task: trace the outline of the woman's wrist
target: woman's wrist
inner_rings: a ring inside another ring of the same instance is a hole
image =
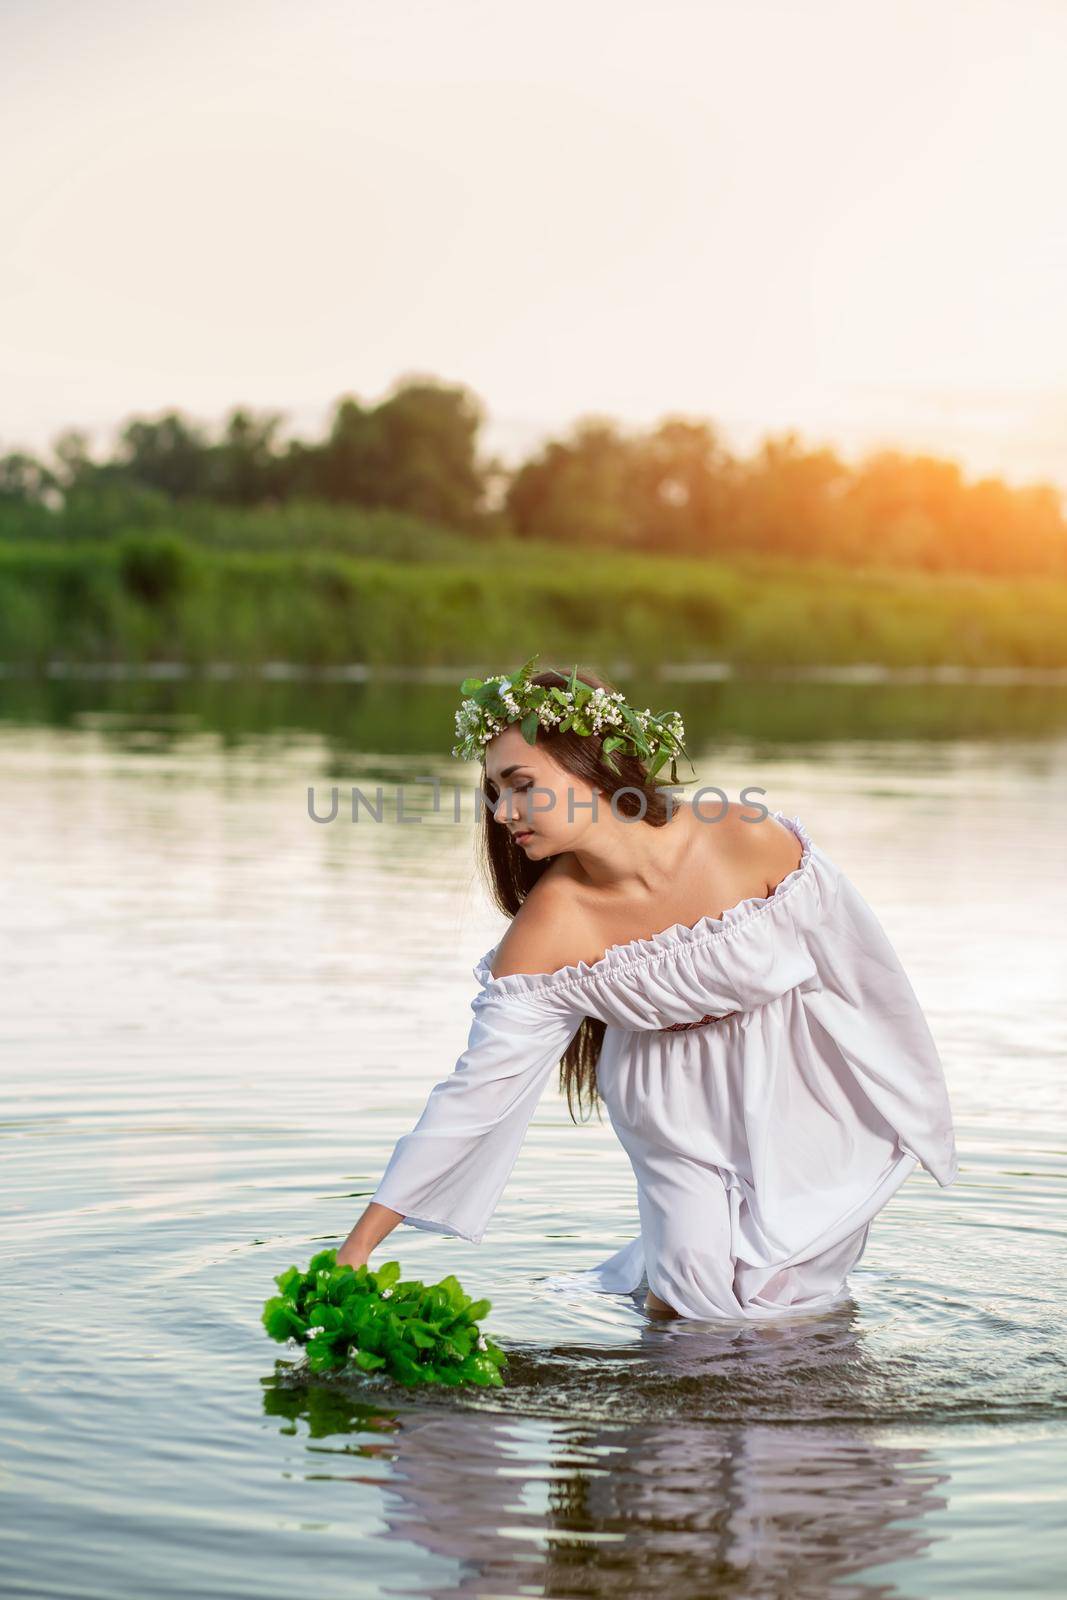
[[[348,1265],[357,1268],[362,1265],[366,1265],[369,1259],[370,1249],[366,1247],[361,1247],[350,1234],[336,1253],[336,1262],[338,1266]]]
[[[366,1264],[372,1251],[403,1218],[403,1214],[371,1201],[337,1252],[337,1264],[356,1267]]]

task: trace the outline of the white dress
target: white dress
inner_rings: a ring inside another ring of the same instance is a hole
[[[588,1271],[566,1276],[606,1293],[630,1293],[646,1285],[684,1317],[760,1319],[828,1309],[844,1297],[846,1275],[863,1254],[872,1219],[919,1163],[945,1188],[958,1174],[952,1115],[941,1061],[918,999],[881,924],[856,887],[795,819],[774,813],[802,842],[801,860],[768,896],[746,899],[722,914],[610,947],[602,958],[544,974],[490,975],[497,945],[478,961],[469,1041],[450,1075],[434,1087],[415,1127],[399,1139],[372,1199],[397,1211],[409,1225],[481,1241],[517,1157],[537,1103],[585,1015],[607,1024],[597,1068],[598,1090],[635,1173],[641,1232],[634,1240]]]

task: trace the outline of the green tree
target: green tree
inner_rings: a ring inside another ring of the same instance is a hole
[[[226,503],[254,505],[269,499],[280,498],[281,475],[276,450],[276,438],[284,420],[284,413],[268,412],[258,415],[246,408],[238,406],[232,409],[224,425],[221,438],[211,451],[210,490],[212,498]]]
[[[482,406],[468,389],[425,380],[404,381],[382,404],[368,409],[352,396],[342,397],[337,406],[328,440],[321,454],[321,486],[329,498],[372,507],[388,507],[435,519],[455,528],[476,528],[480,522],[486,486],[477,448],[478,435],[485,419]]]
[[[722,542],[729,522],[733,489],[734,461],[709,422],[669,416],[648,434],[640,437],[631,446],[630,490],[640,527],[639,542],[644,549],[694,554],[710,553]]]
[[[56,484],[55,475],[47,466],[28,453],[20,451],[12,451],[0,458],[0,502],[18,505],[45,505]]]
[[[515,531],[523,537],[598,547],[637,547],[642,533],[640,510],[631,492],[634,478],[632,444],[612,419],[589,415],[576,423],[569,438],[551,441],[516,471],[505,498],[506,513]]]
[[[766,436],[755,454],[744,462],[736,475],[730,538],[731,546],[748,551],[764,551],[801,558],[824,554],[837,542],[842,503],[850,482],[850,470],[831,448],[806,449],[793,429],[783,434]]]
[[[170,411],[155,419],[137,417],[127,423],[120,436],[118,463],[129,477],[137,482],[162,491],[176,500],[207,495],[211,487],[211,446],[205,430],[187,420],[178,411]]]

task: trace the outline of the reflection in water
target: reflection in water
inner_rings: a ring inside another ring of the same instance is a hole
[[[12,724],[97,730],[117,747],[133,748],[148,739],[158,748],[179,747],[190,734],[220,735],[228,742],[249,742],[264,736],[322,738],[339,760],[345,752],[418,755],[442,750],[453,722],[457,687],[466,669],[435,668],[433,681],[394,681],[386,674],[368,680],[331,680],[328,674],[276,674],[240,671],[223,675],[145,672],[132,679],[85,670],[56,675],[0,674],[0,718]],[[1043,740],[1062,737],[1067,729],[1067,683],[1063,672],[1006,671],[998,678],[976,671],[958,681],[904,669],[878,682],[861,668],[814,682],[802,668],[783,674],[742,667],[722,681],[686,681],[685,675],[657,684],[658,698],[668,696],[700,743],[744,739],[794,745],[826,740],[886,741],[917,740],[937,742],[978,738]],[[616,684],[626,692],[644,694],[652,677],[615,672]]]
[[[508,1342],[507,1387],[493,1396],[498,1409],[527,1408],[571,1416],[611,1417],[616,1420],[699,1420],[716,1423],[738,1419],[780,1422],[825,1419],[836,1415],[868,1421],[899,1420],[908,1399],[901,1385],[886,1408],[886,1372],[866,1354],[855,1301],[848,1297],[830,1312],[778,1320],[767,1324],[644,1317],[630,1345],[606,1351],[562,1345],[533,1350]],[[639,1304],[643,1290],[629,1297]]]
[[[894,1585],[862,1578],[865,1571],[916,1556],[935,1538],[924,1519],[947,1503],[939,1489],[948,1475],[934,1469],[924,1448],[882,1442],[872,1430],[830,1424],[822,1427],[692,1421],[681,1414],[636,1425],[549,1423],[544,1441],[531,1438],[529,1425],[489,1410],[409,1404],[391,1410],[352,1400],[339,1383],[302,1385],[280,1365],[265,1394],[267,1414],[306,1421],[316,1457],[324,1437],[348,1437],[332,1479],[377,1482],[377,1477],[343,1470],[351,1458],[388,1457],[390,1472],[381,1484],[387,1533],[458,1563],[454,1579],[415,1590],[402,1578],[384,1583],[382,1593],[442,1596],[531,1593],[548,1595],[782,1595],[889,1596],[899,1592]],[[691,1339],[660,1351],[682,1387],[703,1365]],[[317,1460],[309,1476],[324,1476]]]

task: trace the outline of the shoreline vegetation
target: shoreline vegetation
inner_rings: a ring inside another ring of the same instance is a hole
[[[1061,490],[1048,483],[1013,489],[994,478],[968,483],[954,462],[881,450],[850,466],[829,449],[804,447],[793,433],[767,439],[749,458],[732,455],[708,421],[670,416],[647,430],[625,431],[608,418],[587,418],[510,469],[479,452],[482,405],[468,389],[421,378],[401,383],[376,406],[343,396],[321,441],[280,438],[281,416],[237,408],[215,433],[173,411],[127,422],[107,459],[93,459],[84,436],[72,430],[55,440],[53,462],[15,451],[0,456],[0,670],[58,671],[66,666],[276,669],[281,663],[324,671],[481,667],[530,655],[649,672],[668,659],[678,671],[738,673],[776,669],[1059,669],[1067,666],[1067,527]]]
[[[621,657],[641,672],[667,659],[678,665],[721,663],[726,670],[850,666],[1050,669],[1067,666],[1067,582],[1039,576],[1003,578],[964,573],[937,574],[760,556],[705,560],[556,548],[531,541],[493,546],[426,526],[426,558],[391,559],[333,548],[254,546],[247,522],[271,524],[268,512],[230,513],[231,544],[220,548],[180,528],[116,531],[109,539],[0,540],[0,663],[43,669],[54,662],[262,666],[273,661],[319,667],[447,667],[518,658],[529,640],[549,658],[613,661]],[[390,544],[383,523],[397,522],[409,544],[418,538],[419,524],[385,513],[336,512],[361,544]]]

